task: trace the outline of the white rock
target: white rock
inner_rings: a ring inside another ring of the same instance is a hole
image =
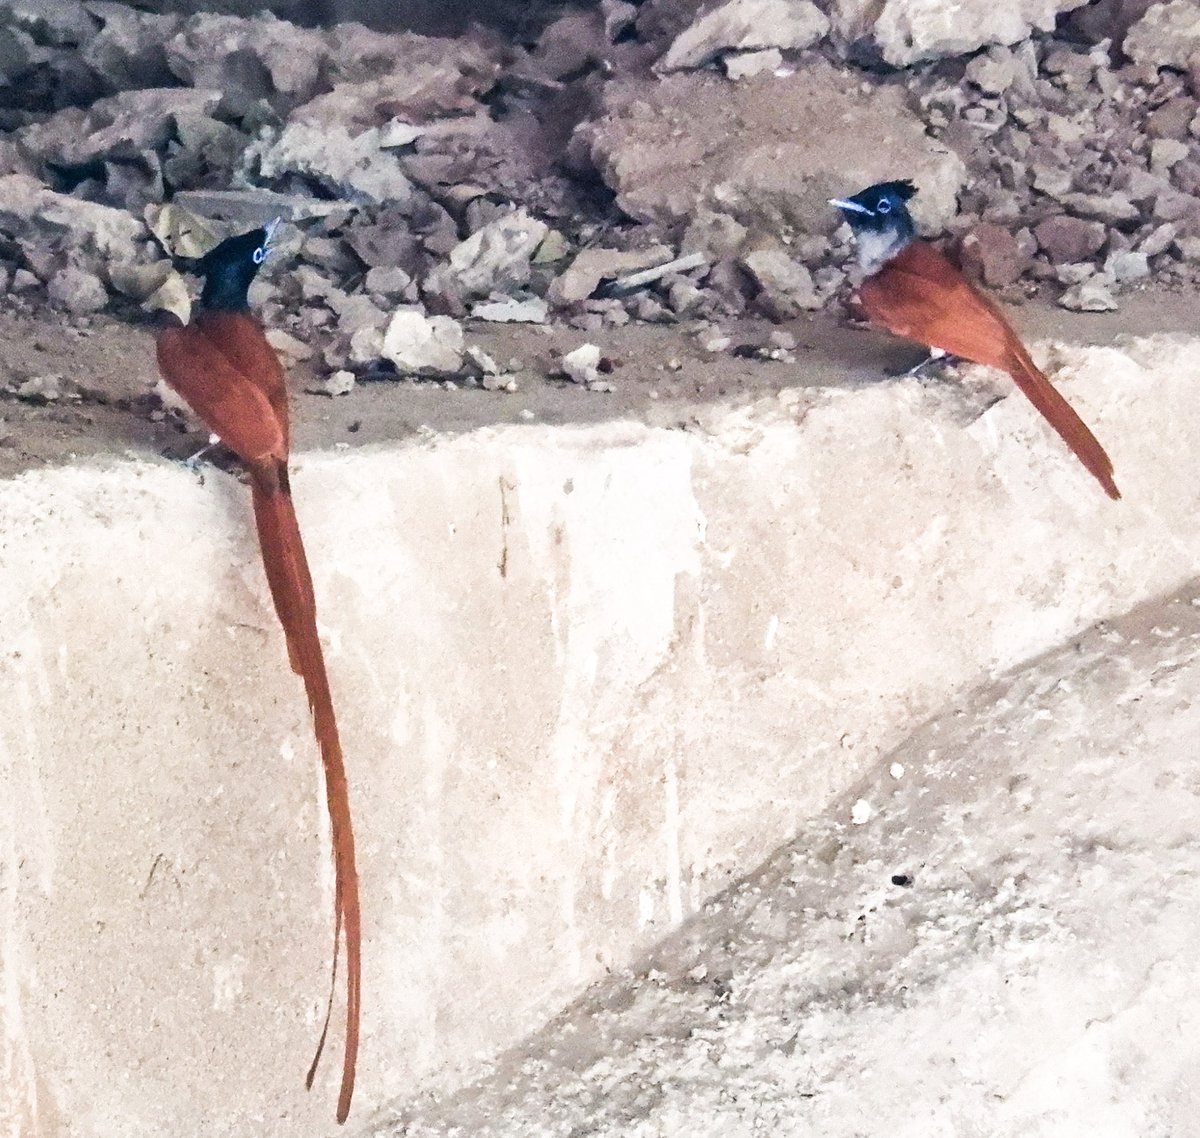
[[[473,317],[491,322],[504,323],[527,323],[544,324],[548,317],[548,306],[546,301],[540,298],[532,298],[524,300],[509,299],[490,301],[474,305],[470,313]]]
[[[810,0],[731,0],[705,14],[677,37],[658,65],[659,70],[666,72],[703,66],[725,50],[798,49],[810,46],[824,36],[829,28],[829,21]]]
[[[867,6],[860,0],[833,0],[829,10],[834,29],[845,41],[872,39],[887,62],[900,68],[921,60],[969,53],[989,44],[1015,44],[1028,38],[1033,30],[1052,31],[1058,16],[1083,5],[1088,0],[955,0],[887,0]]]
[[[586,343],[562,357],[562,370],[572,381],[579,384],[590,385],[600,382],[598,367],[600,360],[600,348],[592,343]]]
[[[377,127],[353,136],[347,129],[326,123],[321,125],[305,122],[295,122],[286,126],[277,138],[263,140],[247,150],[246,163],[256,163],[260,177],[272,178],[294,173],[313,179],[328,189],[350,199],[375,203],[390,202],[404,204],[412,197],[411,186],[397,157],[383,147],[387,136]]]
[[[1152,5],[1143,17],[1129,28],[1122,45],[1123,52],[1136,62],[1187,70],[1192,61],[1200,57],[1200,6],[1193,0],[1171,0]]]
[[[782,65],[782,54],[777,48],[724,55],[722,62],[727,76],[731,81],[752,77],[765,71],[774,71]]]
[[[522,209],[495,219],[484,226],[454,248],[449,255],[449,265],[443,272],[464,296],[485,295],[493,291],[502,291],[528,283],[531,259],[548,232],[548,226]]]
[[[1057,303],[1062,307],[1074,311],[1087,312],[1117,311],[1118,305],[1111,292],[1112,279],[1097,275],[1069,288],[1060,296]]]
[[[427,316],[420,308],[400,308],[393,315],[383,336],[381,355],[394,363],[401,372],[412,374],[434,374],[456,372],[461,368],[463,360],[463,333],[459,323],[446,316]]]

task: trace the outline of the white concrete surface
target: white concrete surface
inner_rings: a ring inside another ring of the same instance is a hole
[[[1113,455],[1125,501],[1111,504],[1017,395],[984,412],[953,388],[894,382],[865,390],[793,392],[755,408],[709,412],[687,433],[620,424],[584,429],[505,428],[384,451],[302,455],[293,482],[313,568],[356,811],[366,927],[363,1058],[351,1133],[379,1105],[425,1086],[452,1086],[609,970],[631,960],[731,878],[752,868],[954,693],[1191,577],[1200,558],[1196,341],[1162,337],[1125,348],[1055,352],[1055,376]],[[0,490],[0,873],[0,1133],[97,1136],[313,1135],[332,1132],[334,1063],[310,1096],[301,1086],[325,993],[331,887],[315,748],[258,567],[246,491],[229,477],[136,460],[26,474]]]

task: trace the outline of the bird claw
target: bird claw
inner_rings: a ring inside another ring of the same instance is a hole
[[[888,377],[893,379],[916,378],[921,380],[933,378],[932,371],[936,368],[952,366],[958,362],[958,358],[938,348],[932,348],[927,356],[908,369],[887,373]]]
[[[220,437],[215,434],[210,434],[207,444],[182,461],[182,465],[190,472],[197,477],[199,483],[202,487],[205,482],[204,475],[200,468],[200,461],[207,453],[220,443]]]

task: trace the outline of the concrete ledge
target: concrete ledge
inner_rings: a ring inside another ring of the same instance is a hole
[[[1055,377],[1113,454],[1125,502],[1110,504],[1017,395],[985,410],[952,387],[895,383],[854,391],[795,391],[739,412],[714,410],[687,433],[623,424],[574,429],[504,428],[389,450],[300,457],[293,482],[309,547],[358,818],[366,922],[365,1043],[356,1118],[421,1086],[448,1085],[540,1023],[592,980],[632,959],[736,874],[748,871],[957,691],[1192,577],[1200,557],[1196,341],[1159,336],[1126,346],[1055,352]],[[0,801],[1,1123],[21,1135],[309,1135],[333,1131],[333,1064],[313,1096],[301,1086],[325,992],[331,887],[315,748],[260,573],[244,488],[227,476],[135,461],[24,474],[0,493]]]

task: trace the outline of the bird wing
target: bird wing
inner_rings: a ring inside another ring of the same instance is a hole
[[[168,385],[180,395],[225,445],[248,464],[269,456],[285,456],[286,432],[269,400],[196,325],[167,328],[158,336],[157,349],[159,368]]]
[[[197,316],[192,326],[198,328],[233,366],[265,395],[282,427],[285,443],[290,447],[289,413],[285,373],[276,351],[267,339],[262,327],[252,315],[242,312],[206,312]]]
[[[1114,500],[1121,496],[1113,478],[1113,465],[1106,451],[1075,411],[1039,368],[1000,311],[933,247],[921,241],[913,241],[859,288],[860,299],[870,318],[897,335],[945,351],[965,359],[1004,370]]]
[[[977,363],[1007,369],[1012,343],[1018,338],[995,306],[968,282],[954,266],[933,247],[921,241],[913,241],[860,287],[860,298],[870,317],[893,333]]]

